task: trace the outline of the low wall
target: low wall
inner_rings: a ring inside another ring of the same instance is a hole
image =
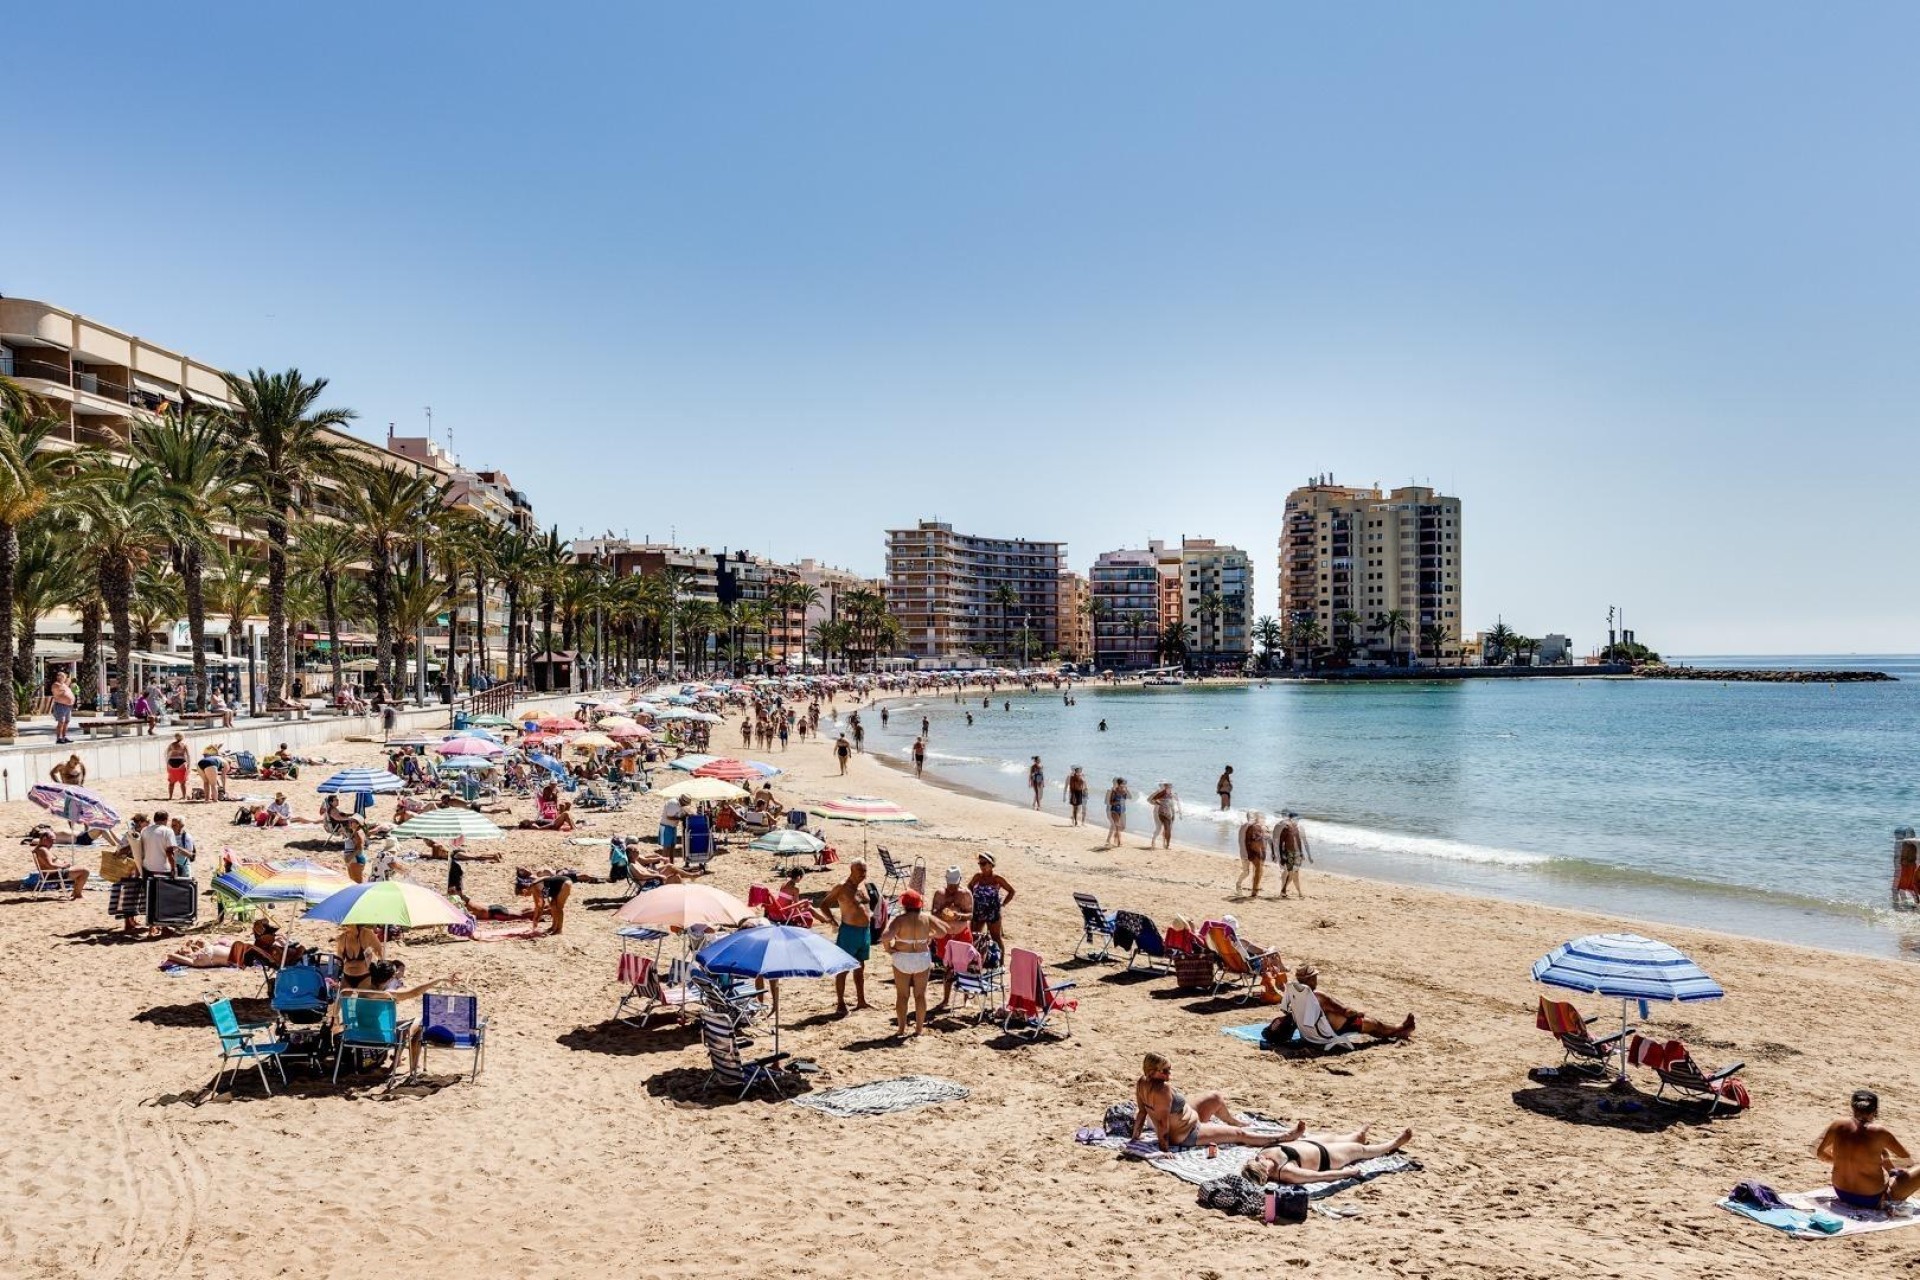
[[[198,751],[204,744],[219,744],[230,752],[243,749],[258,756],[270,753],[284,742],[298,755],[317,754],[308,749],[350,738],[382,739],[385,735],[379,715],[344,716],[314,715],[305,720],[245,721],[233,728],[187,729],[176,726],[160,728],[151,736],[91,739],[77,735],[72,745],[54,745],[50,739],[19,743],[0,751],[0,801],[24,800],[29,786],[48,780],[53,767],[75,753],[86,764],[89,783],[143,775],[163,781],[165,749],[176,729]],[[447,731],[454,710],[442,704],[399,712],[395,733]],[[572,714],[585,694],[528,695],[519,705],[549,707]]]

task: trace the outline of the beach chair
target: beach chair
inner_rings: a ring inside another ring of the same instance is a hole
[[[277,970],[273,975],[270,1008],[283,1023],[300,1026],[313,1026],[325,1021],[330,1005],[325,974],[319,969],[308,965],[296,965]]]
[[[688,967],[684,961],[675,961],[669,967],[664,980],[658,965],[649,962],[642,983],[646,1002],[637,1019],[643,1023],[657,1010],[665,1010],[673,1014],[677,1023],[683,1024],[689,1012],[701,1003],[699,994],[688,982]]]
[[[954,982],[954,993],[959,996],[963,1007],[973,1006],[976,1021],[989,1017],[1005,1005],[1005,967],[987,969],[978,950],[969,943],[950,939],[945,946],[944,963]]]
[[[686,843],[683,856],[690,867],[698,854],[700,867],[704,867],[715,851],[711,821],[705,814],[689,814],[684,819]]]
[[[889,849],[878,845],[875,849],[883,867],[883,877],[881,887],[882,894],[889,897],[895,896],[906,879],[906,873],[894,859]]]
[[[730,806],[723,806],[715,813],[713,821],[713,831],[716,842],[723,845],[729,843],[731,837],[740,831],[741,823],[738,814]]]
[[[1282,1011],[1291,1018],[1302,1041],[1323,1052],[1351,1050],[1367,1038],[1358,1032],[1336,1032],[1327,1017],[1313,989],[1298,981],[1289,981],[1284,988],[1281,1003]]]
[[[784,1052],[761,1056],[750,1060],[742,1057],[741,1048],[753,1041],[741,1034],[738,1022],[724,1013],[709,1010],[701,1020],[701,1036],[710,1061],[710,1071],[703,1084],[703,1091],[711,1089],[717,1081],[730,1089],[738,1088],[738,1098],[744,1098],[760,1085],[770,1085],[777,1096],[783,1096],[783,1081],[775,1066],[792,1055]]]
[[[725,1014],[742,1026],[761,1017],[768,1007],[757,990],[732,978],[711,974],[694,965],[688,972],[687,983],[706,1011]]]
[[[1212,992],[1216,995],[1238,992],[1238,998],[1243,1001],[1252,997],[1260,987],[1264,968],[1270,957],[1278,956],[1276,952],[1261,949],[1240,939],[1232,929],[1222,922],[1214,921],[1205,925],[1204,938],[1215,959],[1216,977]]]
[[[1634,1034],[1628,1044],[1628,1060],[1653,1070],[1661,1081],[1655,1099],[1678,1107],[1704,1102],[1711,1118],[1722,1106],[1733,1112],[1747,1108],[1751,1103],[1744,1084],[1735,1077],[1747,1064],[1739,1062],[1709,1073],[1697,1063],[1684,1043],[1678,1040],[1658,1041]],[[1677,1095],[1671,1099],[1665,1096],[1670,1087]]]
[[[54,894],[71,895],[72,884],[68,868],[41,868],[37,862],[22,880],[22,887],[37,894]]]
[[[704,847],[697,848],[690,835],[684,852],[682,872],[689,874],[705,874],[710,868],[710,863],[714,852],[710,836],[704,838]]]
[[[786,824],[791,829],[804,831],[806,829],[809,815],[805,809],[796,808],[788,811],[786,817]]]
[[[340,1027],[332,1079],[336,1084],[345,1053],[350,1049],[363,1056],[370,1053],[385,1060],[389,1077],[398,1067],[402,1050],[406,1045],[414,1024],[413,1019],[399,1020],[397,1004],[393,1000],[364,998],[347,992],[339,1001]]]
[[[229,999],[209,1001],[210,1016],[221,1045],[221,1065],[214,1082],[213,1093],[219,1093],[222,1077],[231,1073],[233,1080],[246,1065],[253,1065],[258,1069],[264,1089],[271,1095],[270,1083],[264,1068],[266,1063],[271,1060],[286,1083],[285,1069],[279,1058],[287,1047],[286,1041],[260,1038],[271,1032],[271,1024],[264,1022],[240,1023]]]
[[[1172,964],[1171,954],[1155,922],[1141,913],[1125,910],[1114,912],[1113,946],[1127,950],[1126,971],[1133,971],[1145,957],[1144,968],[1149,971],[1170,971]]]
[[[1115,923],[1114,914],[1105,911],[1095,895],[1077,892],[1072,895],[1081,914],[1082,934],[1073,947],[1072,958],[1081,958],[1081,947],[1086,947],[1086,959],[1101,961],[1108,959],[1113,943]]]
[[[1077,1000],[1062,998],[1062,993],[1076,986],[1072,981],[1050,985],[1046,979],[1042,958],[1034,952],[1014,947],[1010,952],[1008,964],[1009,977],[1002,1026],[1010,1033],[1032,1040],[1044,1032],[1051,1032],[1053,1019],[1057,1014],[1062,1024],[1062,1035],[1071,1035],[1069,1016],[1077,1007]],[[1013,1033],[1012,1024],[1015,1017],[1023,1018],[1025,1025],[1021,1032]]]
[[[423,1050],[469,1051],[474,1055],[470,1081],[476,1081],[482,1069],[488,1020],[478,1016],[477,997],[471,994],[447,994],[425,993],[423,997],[420,1037]]]
[[[1536,1026],[1551,1033],[1558,1039],[1564,1050],[1562,1065],[1591,1074],[1604,1074],[1608,1064],[1619,1051],[1621,1039],[1634,1031],[1631,1027],[1597,1038],[1592,1036],[1587,1027],[1598,1018],[1583,1018],[1575,1007],[1566,1002],[1548,1001],[1543,996],[1538,999]]]

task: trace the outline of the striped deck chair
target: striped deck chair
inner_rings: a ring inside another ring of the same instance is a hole
[[[710,1072],[703,1084],[703,1090],[710,1090],[716,1082],[738,1091],[737,1097],[744,1098],[756,1087],[769,1085],[777,1096],[783,1096],[783,1081],[775,1066],[792,1055],[783,1052],[747,1059],[742,1057],[741,1049],[753,1041],[740,1033],[739,1024],[724,1014],[709,1010],[701,1019],[701,1037],[709,1058]]]
[[[1101,961],[1108,959],[1114,941],[1115,914],[1105,911],[1095,895],[1075,891],[1073,898],[1081,915],[1082,935],[1075,943],[1071,958],[1081,958],[1081,947],[1086,947],[1086,959]]]
[[[1025,1026],[1019,1034],[1030,1040],[1052,1030],[1052,1021],[1057,1014],[1062,1024],[1062,1035],[1070,1035],[1069,1015],[1077,1008],[1077,1000],[1064,998],[1060,994],[1076,986],[1073,982],[1049,984],[1046,979],[1043,960],[1037,953],[1015,947],[1009,954],[1009,983],[1002,1027],[1011,1033],[1014,1017],[1024,1018]]]
[[[623,951],[619,959],[618,978],[623,987],[613,1019],[635,1025],[645,1024],[650,999],[647,989],[647,981],[653,962],[651,958],[632,951]],[[631,1006],[639,1007],[644,1011],[630,1018],[626,1011]]]
[[[1562,1066],[1591,1073],[1605,1074],[1608,1064],[1619,1051],[1622,1038],[1633,1033],[1634,1028],[1628,1028],[1595,1039],[1587,1028],[1597,1018],[1583,1018],[1572,1004],[1559,1001],[1547,1001],[1542,995],[1538,1001],[1536,1026],[1553,1034],[1564,1049]]]
[[[985,969],[979,952],[971,943],[949,939],[944,949],[944,962],[948,972],[952,993],[960,996],[963,1008],[973,1006],[976,1022],[989,1016],[1003,1008],[1005,995],[1005,968]]]

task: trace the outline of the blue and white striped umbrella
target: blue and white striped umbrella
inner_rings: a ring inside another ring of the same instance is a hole
[[[1626,1000],[1686,1002],[1723,998],[1725,990],[1690,959],[1667,944],[1629,933],[1587,935],[1559,945],[1532,965],[1533,980],[1559,987]]]
[[[406,784],[402,778],[384,769],[357,768],[339,771],[319,784],[317,788],[318,793],[382,794],[402,791]]]

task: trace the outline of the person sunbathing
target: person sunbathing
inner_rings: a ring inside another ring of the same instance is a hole
[[[1355,1032],[1383,1039],[1404,1040],[1411,1038],[1416,1026],[1415,1016],[1411,1013],[1397,1026],[1385,1024],[1318,990],[1319,973],[1310,965],[1302,964],[1293,975],[1294,980],[1314,993],[1322,1013],[1321,1025],[1314,1029],[1321,1038]],[[1288,1042],[1295,1027],[1291,1013],[1284,1013],[1268,1024],[1262,1035],[1263,1043],[1276,1046]]]
[[[1135,1111],[1130,1141],[1139,1141],[1144,1125],[1152,1123],[1159,1148],[1163,1151],[1187,1150],[1204,1144],[1223,1143],[1262,1147],[1296,1139],[1305,1131],[1303,1122],[1282,1133],[1254,1131],[1231,1112],[1221,1094],[1212,1091],[1189,1100],[1170,1086],[1171,1068],[1169,1060],[1159,1053],[1148,1053],[1143,1057],[1142,1074],[1135,1086]]]
[[[71,859],[56,858],[51,852],[54,842],[52,831],[42,830],[36,834],[33,844],[33,852],[36,871],[42,879],[51,879],[63,876],[70,887],[72,900],[80,900],[90,873],[88,869],[74,866]]]
[[[298,944],[280,939],[278,926],[271,916],[262,915],[252,923],[252,941],[236,941],[230,946],[227,963],[232,967],[243,967],[254,964],[274,969],[298,962],[306,953]]]
[[[517,909],[501,904],[480,904],[456,894],[452,899],[477,921],[507,921],[532,919],[534,913],[533,908]]]
[[[242,942],[221,938],[196,938],[185,941],[162,960],[162,967],[209,968],[233,967],[232,955],[235,948],[245,946]]]
[[[1920,1187],[1920,1167],[1897,1168],[1894,1160],[1912,1160],[1911,1154],[1891,1131],[1878,1123],[1879,1102],[1876,1094],[1863,1088],[1851,1096],[1851,1117],[1829,1124],[1816,1147],[1816,1156],[1832,1166],[1832,1186],[1840,1202],[1853,1207],[1884,1210],[1889,1204],[1908,1200]]]
[[[1406,1129],[1390,1142],[1371,1142],[1368,1137],[1369,1127],[1364,1127],[1347,1135],[1304,1134],[1273,1144],[1274,1150],[1252,1158],[1241,1168],[1242,1176],[1255,1183],[1277,1182],[1297,1185],[1341,1180],[1351,1176],[1350,1166],[1397,1151],[1413,1138],[1412,1129]]]
[[[451,858],[464,862],[500,862],[503,856],[497,852],[475,853],[463,848],[456,850],[434,839],[422,837],[427,851],[416,856],[426,860],[446,861]]]

